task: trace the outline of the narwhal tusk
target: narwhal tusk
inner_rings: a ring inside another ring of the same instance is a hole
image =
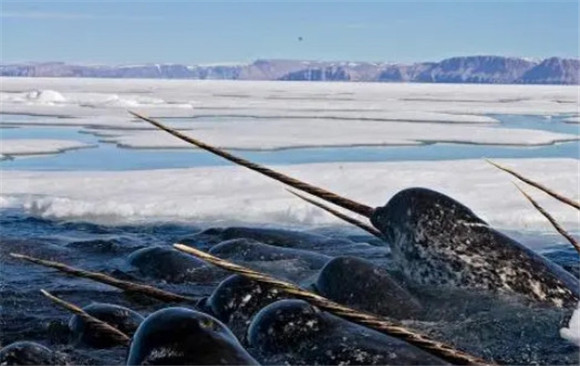
[[[576,208],[580,210],[580,203],[574,200],[564,196],[548,188],[541,184],[530,179],[525,177],[511,169],[498,164],[492,161],[486,159],[486,161],[497,168],[506,172],[510,174],[520,180],[540,190],[558,200],[566,204]]]
[[[221,157],[234,163],[255,171],[297,189],[330,202],[344,208],[370,218],[374,210],[373,208],[368,206],[338,195],[326,190],[301,181],[263,166],[234,155],[223,150],[188,136],[151,118],[143,116],[135,112],[129,111],[132,115],[149,123],[163,130],[180,139]]]
[[[43,266],[56,269],[62,272],[78,277],[90,279],[97,282],[104,283],[131,293],[138,293],[165,302],[186,302],[195,303],[199,300],[193,298],[177,294],[151,286],[120,280],[102,273],[96,272],[92,272],[81,269],[75,268],[59,262],[45,260],[17,253],[10,253],[10,256]]]
[[[79,307],[71,303],[65,301],[51,294],[42,288],[41,293],[55,303],[82,318],[87,323],[92,325],[96,331],[106,334],[107,336],[118,344],[127,346],[130,342],[130,337],[116,328],[105,322],[92,316]]]
[[[362,222],[358,220],[348,216],[332,208],[298,193],[291,190],[287,189],[288,192],[311,204],[316,206],[326,211],[342,220],[358,227],[377,237],[382,240],[384,240],[382,233],[373,227]]]
[[[461,351],[455,349],[448,345],[430,338],[422,334],[406,328],[383,317],[353,309],[334,302],[326,298],[301,288],[291,283],[274,278],[267,275],[230,262],[194,248],[181,244],[174,244],[174,248],[195,256],[219,267],[236,273],[255,281],[271,285],[279,290],[307,301],[320,308],[343,318],[405,341],[453,364],[475,364],[482,365],[491,363]]]
[[[524,196],[536,209],[538,211],[548,220],[555,229],[559,233],[571,243],[580,254],[580,243],[559,224],[554,217],[553,217],[537,202],[527,193],[520,187],[514,183],[516,187]]]

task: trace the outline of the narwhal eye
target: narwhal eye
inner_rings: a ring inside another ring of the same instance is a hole
[[[205,328],[214,329],[216,325],[214,321],[210,319],[202,319],[200,322],[201,327]]]

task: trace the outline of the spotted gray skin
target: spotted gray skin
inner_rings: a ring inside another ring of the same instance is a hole
[[[371,218],[373,225],[383,233],[392,247],[392,253],[401,271],[412,280],[420,284],[453,286],[463,288],[472,288],[519,294],[536,301],[548,302],[560,307],[574,307],[579,299],[579,283],[577,279],[557,265],[512,239],[492,228],[465,206],[449,197],[437,192],[422,188],[411,188],[399,192],[384,206],[376,209]]]
[[[218,285],[206,302],[207,309],[220,320],[225,323],[236,336],[242,344],[247,345],[247,331],[252,318],[256,313],[269,304],[278,300],[286,298],[284,294],[271,286],[251,280],[245,277],[238,275],[232,275]]]
[[[302,300],[281,300],[267,306],[254,316],[248,332],[248,338],[256,356],[263,364],[318,365],[442,365],[446,362],[416,347],[405,342],[322,311]]]

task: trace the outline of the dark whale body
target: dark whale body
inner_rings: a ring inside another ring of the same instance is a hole
[[[176,250],[170,247],[154,246],[137,250],[131,253],[128,258],[128,263],[137,268],[141,275],[151,278],[159,279],[172,283],[195,282],[203,280],[206,274],[202,272],[206,269],[207,265],[201,260]]]
[[[86,313],[118,329],[129,336],[133,334],[144,318],[138,313],[125,307],[112,304],[94,303],[82,308]],[[117,347],[118,343],[106,336],[101,332],[95,330],[80,317],[74,314],[69,321],[69,328],[73,343],[77,344],[81,343],[85,345],[97,348]]]
[[[281,247],[265,244],[252,239],[241,238],[227,240],[212,247],[208,252],[223,259],[232,261],[262,272],[272,274],[290,281],[299,283],[311,281],[316,274],[332,257],[323,254],[301,249]]]
[[[431,190],[422,188],[410,188],[402,191],[393,196],[385,206],[375,209],[371,217],[372,224],[383,233],[391,246],[394,262],[407,277],[420,284],[449,286],[490,290],[522,295],[529,299],[551,303],[557,306],[573,307],[579,300],[579,283],[577,279],[557,265],[489,226],[486,222],[478,217],[467,207],[447,196]]]
[[[319,274],[315,285],[316,291],[325,297],[347,306],[372,313],[399,319],[408,319],[415,318],[421,313],[422,307],[418,300],[396,282],[386,270],[368,261],[354,257],[337,257],[326,264]]]
[[[232,275],[220,283],[205,303],[205,307],[213,315],[226,324],[243,344],[246,344],[247,333],[252,317],[264,307],[276,301],[286,298],[283,293],[268,285],[254,281],[239,275]]]
[[[212,228],[204,231],[181,239],[180,242],[187,245],[192,245],[199,248],[205,248],[210,247],[227,240],[236,239],[251,239],[269,245],[278,247],[299,249],[312,250],[333,256],[339,253],[342,255],[355,255],[359,256],[363,253],[370,257],[384,256],[389,253],[386,247],[376,246],[363,242],[357,242],[342,238],[331,237],[323,235],[292,230],[265,228],[239,227],[229,227],[227,228]]]
[[[138,328],[132,340],[127,359],[127,365],[254,365],[258,364],[242,346],[228,328],[218,320],[206,314],[190,309],[178,307],[173,307],[160,310],[150,315]]]
[[[301,262],[305,268],[312,269],[320,269],[332,258],[318,253],[300,249],[279,247],[262,243],[252,239],[241,238],[239,239],[233,239],[222,242],[212,247],[209,252],[210,253],[224,259],[240,261],[269,261],[292,260],[297,260]]]
[[[19,341],[11,344],[1,349],[0,350],[0,365],[55,365],[64,364],[65,360],[53,351],[44,346],[34,342],[26,341]]]
[[[275,246],[292,248],[309,249],[324,247],[338,243],[343,244],[352,244],[350,241],[342,239],[334,239],[320,235],[291,230],[266,228],[236,227],[230,227],[226,228],[212,228],[191,236],[190,235],[189,240],[202,240],[210,245],[214,245],[226,240],[243,238],[252,239],[267,244]]]
[[[269,305],[256,314],[250,326],[248,339],[251,345],[256,351],[256,357],[265,364],[320,365],[439,365],[447,363],[405,342],[356,324],[352,323],[328,313],[324,312],[302,300],[281,300]]]

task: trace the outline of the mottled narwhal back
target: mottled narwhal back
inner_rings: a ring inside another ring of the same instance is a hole
[[[574,306],[578,300],[579,283],[573,276],[558,266],[512,239],[492,228],[465,206],[449,197],[437,192],[422,188],[411,188],[399,192],[383,207],[377,208],[371,218],[374,226],[384,233],[403,272],[418,283],[436,285],[446,285],[469,288],[477,288],[517,293],[536,300],[550,302],[558,306]]]

